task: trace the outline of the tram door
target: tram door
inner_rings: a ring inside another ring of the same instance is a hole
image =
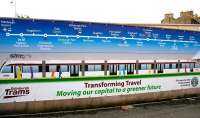
[[[79,76],[79,72],[80,68],[79,67],[81,66],[77,65],[70,65],[70,76]]]
[[[110,63],[109,68],[110,75],[117,75],[117,64],[111,64]]]
[[[127,64],[127,74],[134,74],[134,69],[135,65],[133,64]]]
[[[164,68],[164,64],[157,64],[158,73],[163,73]]]

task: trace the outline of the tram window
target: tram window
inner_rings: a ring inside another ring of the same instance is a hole
[[[138,64],[138,70],[141,70],[141,64]],[[137,68],[135,65],[135,70]]]
[[[24,73],[31,73],[31,69],[30,66],[23,66],[22,71]]]
[[[151,69],[154,69],[154,64],[151,64]]]
[[[156,63],[155,65],[155,69],[157,69],[158,65]],[[154,66],[153,65],[153,67],[154,67]]]
[[[179,64],[180,66],[181,69],[183,66],[183,64],[182,63]]]
[[[186,67],[189,68],[190,66],[189,62],[188,64],[187,62]]]
[[[39,72],[39,67],[37,66],[30,66],[32,67],[32,71],[35,72]]]
[[[94,71],[95,69],[94,65],[88,65],[88,71]]]
[[[81,72],[83,67],[81,64],[80,67]]]
[[[85,65],[85,71],[88,71],[88,65]]]
[[[177,68],[177,64],[172,64],[172,69],[176,69]]]
[[[172,64],[169,64],[169,69],[172,69]]]
[[[141,64],[141,70],[147,70],[147,64]]]
[[[132,64],[127,64],[127,70],[133,70],[134,65]]]
[[[39,72],[42,72],[42,66],[39,66]]]
[[[194,63],[190,63],[190,67],[189,65],[190,68],[194,68]]]
[[[130,70],[132,65],[133,64],[127,64],[127,70]]]
[[[183,65],[182,63],[182,68],[189,68],[189,63],[184,63]]]
[[[197,64],[197,68],[200,68],[200,64]]]
[[[152,69],[152,64],[141,64],[141,70],[147,70]]]
[[[196,63],[195,63],[194,67],[197,68],[198,67]]]
[[[31,73],[31,68],[32,70],[32,72],[39,72],[39,67],[37,66],[23,66],[22,70],[23,68],[23,71],[21,72],[26,73]]]
[[[58,64],[56,69],[58,73],[60,70],[60,65],[59,66]]]
[[[170,69],[170,64],[165,64],[165,69]]]
[[[57,71],[56,66],[57,65],[49,65],[49,72],[56,72]],[[48,72],[48,71],[47,70],[47,72]]]
[[[69,66],[65,65],[62,65],[60,66],[61,72],[69,72]]]
[[[46,72],[49,72],[49,66],[46,66]]]
[[[13,71],[12,67],[10,66],[4,66],[2,72],[3,73],[12,73]]]
[[[180,68],[180,64],[177,63],[176,66],[176,68]]]
[[[147,64],[147,68],[148,70],[152,69],[152,64]]]
[[[200,68],[200,65],[199,64],[195,64],[195,68]]]
[[[176,67],[177,69],[179,64],[179,69],[180,67],[181,69],[183,64],[181,63],[177,64],[176,63]]]
[[[125,64],[119,64],[119,70],[125,70]]]
[[[187,67],[185,63],[183,63],[182,66],[182,68],[186,68]]]
[[[104,65],[101,65],[101,71],[104,71],[105,70]]]
[[[87,69],[89,69],[86,71],[101,71],[102,70],[102,66],[100,65],[87,65]]]
[[[102,69],[101,70],[101,65],[95,65],[95,71],[101,71]]]

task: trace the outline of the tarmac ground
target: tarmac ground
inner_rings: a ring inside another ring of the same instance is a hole
[[[165,101],[148,103],[136,104],[124,106],[119,106],[110,108],[90,109],[86,110],[70,111],[65,111],[52,113],[48,113],[42,114],[44,113],[39,114],[11,116],[8,117],[30,118],[200,118],[200,100],[199,96],[194,98],[174,99]],[[1,116],[4,117],[6,116]]]

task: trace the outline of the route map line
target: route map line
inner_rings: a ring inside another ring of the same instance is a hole
[[[31,36],[35,37],[33,36],[37,37],[35,36],[44,37],[56,37],[54,36],[58,37],[62,37],[71,38],[69,37],[78,38],[89,38],[87,39],[92,38],[97,38],[112,39],[118,39],[127,40],[131,40],[146,41],[153,41],[166,42],[170,42],[179,43],[177,42],[182,43],[193,43],[197,44],[199,42],[195,41],[185,41],[181,40],[183,41],[175,40],[167,40],[161,39],[163,40],[158,39],[154,39],[148,38],[144,39],[140,38],[134,38],[118,37],[112,37],[106,36],[108,37],[104,36],[92,36],[76,35],[68,35],[52,34],[33,34],[35,33],[29,34],[25,34],[21,33],[17,34],[13,33],[6,33],[6,36],[22,36],[20,37],[27,36]]]

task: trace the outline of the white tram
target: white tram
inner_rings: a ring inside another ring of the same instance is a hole
[[[105,76],[138,75],[149,74],[172,73],[183,73],[196,72],[200,72],[200,65],[195,62],[196,61],[186,60],[51,60],[31,61],[12,61],[14,60],[7,62],[1,67],[0,76],[1,79],[13,79],[17,78],[17,74],[20,73],[22,79],[31,79],[54,78],[64,78],[77,77]]]

